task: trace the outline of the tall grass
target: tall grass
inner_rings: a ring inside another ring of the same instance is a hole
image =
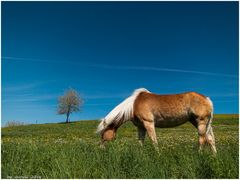
[[[101,149],[97,144],[100,138],[94,132],[98,121],[86,121],[81,122],[66,124],[31,125],[23,127],[2,128],[2,178],[104,178],[239,178],[238,169],[238,125],[215,125],[214,128],[217,144],[218,154],[214,157],[207,147],[202,153],[198,153],[197,148],[197,134],[195,129],[189,124],[176,128],[157,130],[159,145],[159,152],[155,151],[148,137],[143,148],[137,142],[135,136],[136,129],[130,124],[124,125],[119,131],[117,140],[107,144],[106,149]]]

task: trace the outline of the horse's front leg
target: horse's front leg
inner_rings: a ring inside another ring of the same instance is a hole
[[[155,126],[154,121],[145,121],[143,122],[145,129],[146,129],[148,134],[154,145],[157,151],[158,149],[158,144],[155,130]]]
[[[144,141],[146,133],[146,129],[142,127],[138,127],[138,140],[141,146],[143,146]]]

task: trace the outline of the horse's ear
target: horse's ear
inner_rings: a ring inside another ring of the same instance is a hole
[[[106,124],[105,119],[103,119],[103,126],[106,127],[107,126],[107,122]]]

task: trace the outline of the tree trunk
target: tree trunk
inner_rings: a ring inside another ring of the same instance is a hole
[[[69,104],[68,109],[66,116],[67,115],[66,123],[69,123],[69,117],[71,110],[71,104],[70,106]]]
[[[70,111],[68,110],[67,114],[66,123],[69,123],[69,119]]]

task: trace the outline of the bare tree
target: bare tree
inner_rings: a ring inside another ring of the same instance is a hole
[[[5,125],[5,127],[10,127],[21,126],[26,125],[28,124],[20,121],[10,120],[11,121],[7,121]]]
[[[79,94],[78,95],[77,91],[71,88],[64,93],[64,95],[59,97],[58,100],[58,114],[66,114],[66,123],[70,122],[69,121],[69,117],[72,112],[76,112],[80,110],[80,107],[83,103],[83,101]]]

